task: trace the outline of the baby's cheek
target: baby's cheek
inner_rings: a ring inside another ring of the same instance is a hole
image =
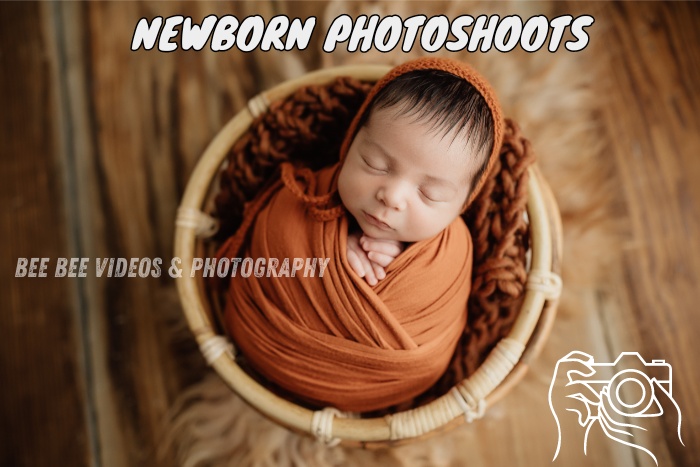
[[[412,225],[415,230],[427,230],[431,229],[431,226],[435,224],[437,219],[430,215],[430,213],[425,208],[414,211],[414,215],[412,218]]]
[[[410,227],[410,235],[414,237],[413,241],[417,241],[427,239],[437,234],[446,228],[453,221],[455,216],[446,216],[445,213],[440,213],[421,211],[413,218]]]
[[[338,184],[338,192],[342,202],[347,207],[353,207],[357,200],[360,189],[359,190],[360,185],[357,181],[357,177],[353,174],[351,170],[344,168],[339,175]]]

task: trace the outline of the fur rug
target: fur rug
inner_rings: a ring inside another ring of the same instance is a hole
[[[596,98],[591,85],[597,78],[593,51],[587,50],[585,55],[563,52],[552,54],[545,51],[530,54],[514,52],[503,54],[498,52],[449,55],[471,63],[490,80],[498,93],[506,115],[515,119],[532,142],[538,156],[538,161],[559,203],[565,231],[564,272],[565,291],[560,304],[559,319],[576,316],[584,311],[570,299],[572,291],[597,281],[618,241],[611,206],[611,185],[613,177],[613,162],[603,155],[606,138],[595,117]],[[182,394],[172,410],[161,454],[175,457],[181,466],[364,465],[464,465],[471,454],[464,446],[474,445],[475,431],[469,425],[437,437],[391,449],[369,451],[339,447],[328,448],[307,437],[297,435],[269,421],[244,403],[211,371],[198,383]],[[557,15],[530,4],[467,5],[440,2],[392,4],[330,2],[319,17],[317,30],[324,30],[333,18],[344,12],[353,15],[377,13],[381,15],[398,14],[405,18],[414,14],[445,14],[450,17],[469,12],[499,13],[485,10],[496,8],[525,18],[535,14]],[[273,85],[308,70],[310,62],[324,67],[352,63],[399,63],[423,53],[415,50],[408,54],[356,54],[338,53],[311,58],[289,52],[275,62],[266,59],[263,68],[267,77],[274,77]],[[487,410],[486,419],[475,424],[488,422],[489,416],[499,418],[499,406]]]

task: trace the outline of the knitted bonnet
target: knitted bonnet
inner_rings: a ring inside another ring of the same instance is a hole
[[[340,153],[340,161],[343,162],[347,154],[356,134],[359,130],[359,125],[379,91],[384,88],[387,84],[401,75],[418,70],[438,70],[446,72],[463,79],[470,83],[482,96],[490,109],[494,125],[493,145],[484,174],[479,178],[466,203],[466,207],[473,201],[487,179],[485,174],[489,173],[499,155],[504,133],[504,122],[501,109],[494,91],[485,79],[467,64],[452,59],[431,57],[415,59],[397,66],[391,70],[375,84],[367,96],[360,109],[353,120],[345,136]]]

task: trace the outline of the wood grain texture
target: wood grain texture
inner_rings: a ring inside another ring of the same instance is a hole
[[[58,148],[59,143],[53,119],[57,101],[54,73],[48,55],[52,43],[37,3],[2,3],[0,7],[0,100],[4,109],[0,112],[0,192],[2,244],[0,251],[0,292],[2,307],[0,314],[0,383],[2,387],[0,401],[0,464],[8,466],[53,466],[58,458],[67,465],[84,466],[91,462],[87,416],[89,408],[85,397],[81,342],[78,325],[76,279],[53,277],[57,258],[72,256],[64,207],[65,184]],[[15,268],[19,257],[50,257],[46,278],[15,278]]]
[[[488,4],[456,2],[260,2],[121,2],[0,4],[1,182],[3,249],[0,379],[4,386],[0,399],[0,465],[83,465],[126,466],[175,465],[174,448],[157,457],[170,407],[183,389],[207,372],[182,319],[173,281],[169,278],[14,279],[14,265],[20,256],[171,257],[174,214],[188,177],[209,140],[250,98],[264,89],[316,67],[381,60],[382,54],[321,54],[322,32],[337,14],[479,14],[491,8]],[[556,361],[574,349],[590,352],[598,361],[613,360],[621,351],[639,351],[645,359],[666,359],[674,368],[674,395],[683,413],[683,448],[674,436],[674,419],[657,418],[642,439],[663,466],[700,466],[700,400],[698,304],[700,300],[700,70],[700,8],[695,3],[531,3],[493,6],[504,12],[595,15],[590,47],[575,56],[581,69],[599,73],[601,79],[593,84],[596,108],[589,123],[599,129],[602,151],[590,172],[605,179],[605,185],[570,186],[556,176],[567,169],[565,161],[542,157],[539,164],[563,204],[566,248],[564,258],[566,291],[550,340],[524,380],[480,422],[460,429],[458,436],[439,436],[443,465],[469,452],[470,465],[550,465],[558,435],[549,411],[547,393]],[[271,53],[129,51],[132,32],[139,19],[175,14],[201,19],[207,14],[317,16],[317,30],[306,52]],[[567,443],[556,465],[654,466],[649,456],[594,433],[585,457],[575,417],[564,420]],[[527,120],[528,130],[551,136],[547,119],[574,121],[582,115],[541,115],[518,106],[526,101],[516,92],[502,96],[511,115]],[[562,62],[561,55],[533,55],[523,69],[490,67],[488,57],[473,56],[486,65],[485,75],[543,73]],[[432,439],[363,458],[407,466],[437,444]],[[548,83],[521,91],[550,100]],[[605,242],[585,243],[612,220]],[[557,151],[542,140],[535,145],[548,155]]]
[[[83,256],[98,258],[163,258],[167,263],[172,254],[172,228],[177,205],[187,179],[200,153],[218,128],[243,104],[244,89],[252,83],[251,75],[235,76],[232,69],[243,66],[244,54],[212,56],[212,52],[167,54],[129,51],[133,27],[141,17],[182,14],[200,17],[207,13],[237,13],[224,4],[158,4],[156,14],[154,4],[129,2],[62,5],[60,11],[66,51],[75,74],[67,99],[74,113],[71,139],[75,144],[76,180],[79,203],[77,220],[81,234]],[[89,281],[87,331],[91,341],[100,464],[112,466],[153,465],[167,410],[179,390],[202,374],[203,362],[183,326],[173,284],[166,273],[167,264],[160,279],[98,278]],[[166,455],[164,465],[173,463]]]
[[[609,43],[620,45],[608,57],[609,87],[600,89],[610,97],[603,109],[607,127],[610,132],[621,190],[620,197],[625,200],[627,225],[617,280],[619,298],[628,302],[620,311],[627,326],[616,326],[608,330],[610,340],[620,350],[631,344],[649,359],[661,358],[672,364],[674,372],[674,396],[684,414],[682,432],[687,447],[680,446],[675,432],[674,417],[661,417],[662,427],[652,441],[655,446],[667,445],[671,459],[677,465],[697,465],[700,461],[700,449],[696,446],[700,436],[700,397],[697,372],[700,350],[698,313],[700,273],[700,124],[700,35],[696,27],[700,14],[699,5],[690,3],[669,4],[617,4],[609,8]]]

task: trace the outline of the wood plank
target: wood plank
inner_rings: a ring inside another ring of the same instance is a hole
[[[610,132],[628,219],[620,266],[622,275],[617,296],[626,301],[621,319],[633,328],[620,327],[612,329],[610,338],[619,348],[632,341],[645,359],[665,359],[674,369],[673,394],[683,413],[682,434],[687,446],[681,446],[676,436],[675,417],[660,417],[661,429],[650,437],[652,446],[666,445],[673,462],[678,465],[697,465],[700,461],[700,423],[697,416],[700,411],[700,377],[697,372],[700,343],[695,337],[700,331],[700,324],[695,318],[700,297],[697,285],[700,280],[700,160],[697,155],[700,150],[700,90],[697,85],[700,79],[700,36],[696,27],[700,12],[697,4],[684,3],[618,4],[608,9],[611,25],[608,43],[619,43],[619,49],[608,58],[612,90],[603,114]]]
[[[66,465],[85,466],[92,462],[82,360],[83,356],[77,315],[78,279],[53,278],[57,258],[72,256],[72,250],[65,210],[63,167],[59,157],[59,137],[55,118],[58,113],[55,70],[47,58],[53,39],[39,3],[0,3],[0,100],[4,108],[0,114],[0,140],[3,146],[0,161],[0,226],[2,234],[0,295],[3,299],[0,321],[3,337],[0,341],[0,381],[3,387],[0,397],[0,464],[10,466],[55,465],[57,460]],[[51,259],[46,278],[14,278],[14,272],[18,257],[45,257]]]
[[[75,154],[75,178],[79,205],[77,221],[83,255],[92,258],[162,258],[167,262],[172,255],[173,229],[176,208],[189,175],[207,143],[224,123],[255,93],[255,75],[235,73],[249,67],[247,55],[240,53],[187,52],[129,51],[131,36],[139,18],[183,14],[200,20],[207,14],[235,14],[239,7],[217,2],[180,4],[107,2],[84,4],[63,3],[58,7],[63,27],[68,80],[68,102],[71,112],[73,150]],[[173,465],[172,452],[157,460],[157,447],[164,433],[167,410],[180,390],[204,374],[204,362],[184,324],[173,281],[167,276],[167,264],[160,278],[87,278],[88,329],[101,466]]]

